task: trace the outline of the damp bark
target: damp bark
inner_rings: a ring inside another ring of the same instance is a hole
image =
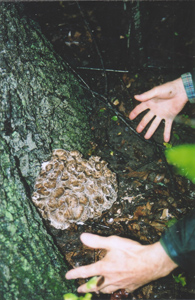
[[[89,142],[92,138],[89,123],[89,97],[82,89],[69,68],[55,52],[49,42],[43,36],[37,24],[25,17],[21,5],[13,3],[0,3],[0,49],[1,53],[0,66],[0,91],[1,95],[0,104],[0,201],[1,208],[0,213],[1,220],[0,227],[1,252],[0,257],[0,299],[41,299],[62,299],[63,294],[71,291],[75,292],[75,284],[65,280],[64,276],[67,269],[66,263],[44,226],[41,218],[31,201],[31,195],[35,179],[40,170],[41,163],[47,159],[54,148],[62,148],[68,150],[76,149],[85,155],[89,147]]]

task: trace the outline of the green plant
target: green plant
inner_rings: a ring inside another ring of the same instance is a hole
[[[92,296],[92,295],[91,293],[87,293],[83,296],[78,296],[72,293],[68,293],[63,296],[64,300],[91,300]]]
[[[187,145],[182,145],[174,147],[169,148],[165,151],[165,155],[167,159],[168,163],[174,165],[177,171],[180,175],[184,176],[189,179],[194,183],[195,183],[195,144],[185,144]]]
[[[167,227],[171,227],[173,225],[177,222],[177,219],[174,217],[170,219],[165,223]]]
[[[182,277],[183,274],[180,274],[177,276],[172,275],[176,283],[180,283],[183,287],[186,285],[186,279],[183,275]]]
[[[165,142],[163,144],[166,148],[167,149],[172,148],[172,144]]]
[[[113,116],[111,119],[114,121],[117,121],[118,119],[118,117],[117,116]]]
[[[98,277],[96,276],[95,276],[91,278],[86,284],[87,289],[92,289],[96,287],[98,281]]]
[[[103,112],[105,112],[106,108],[102,108],[98,111],[102,113]]]
[[[87,293],[83,296],[78,296],[72,293],[68,293],[64,295],[64,300],[91,300],[92,296],[92,294],[91,293]],[[97,276],[95,276],[91,278],[86,284],[86,286],[88,290],[93,289],[95,288],[99,279]]]

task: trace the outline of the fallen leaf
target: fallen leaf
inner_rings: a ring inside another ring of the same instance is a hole
[[[126,115],[129,115],[126,113],[126,109],[125,106],[123,102],[122,101],[118,107],[118,110]]]
[[[160,183],[164,180],[165,176],[165,174],[157,174],[154,180],[154,183]]]
[[[76,39],[80,37],[81,35],[81,33],[77,31],[74,33],[74,38],[76,38]]]
[[[140,179],[146,180],[148,176],[150,173],[150,171],[142,171],[140,172],[134,171],[129,167],[126,168],[129,172],[123,176],[126,177],[130,177],[130,178],[135,177],[142,178]]]
[[[119,104],[119,100],[117,98],[113,103],[113,105],[117,106]]]
[[[153,286],[154,285],[150,284],[145,286],[142,288],[143,296],[144,294],[144,299],[150,299],[151,297],[151,295],[153,291]]]
[[[142,206],[138,206],[134,213],[134,215],[133,219],[136,220],[140,217],[147,216],[148,215],[148,211],[146,207],[146,205]]]
[[[163,232],[165,230],[166,226],[165,224],[154,221],[153,221],[149,224],[157,230],[161,232]]]
[[[148,201],[146,204],[146,208],[150,211],[151,211],[152,206]]]
[[[164,210],[163,208],[163,212],[161,217],[159,218],[161,219],[164,220],[162,219],[167,219],[171,217],[174,217],[169,213],[169,209],[165,208]]]

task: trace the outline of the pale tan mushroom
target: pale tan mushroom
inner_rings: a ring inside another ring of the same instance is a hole
[[[41,170],[34,187],[34,192],[32,196],[32,200],[40,212],[42,217],[50,221],[51,225],[58,229],[65,229],[69,227],[71,223],[83,224],[84,222],[90,218],[96,218],[100,217],[103,211],[111,208],[112,205],[117,198],[118,187],[115,173],[108,169],[107,163],[97,156],[91,156],[89,160],[82,158],[82,156],[77,150],[73,151],[66,151],[62,149],[55,149],[52,153],[51,160],[42,164]]]

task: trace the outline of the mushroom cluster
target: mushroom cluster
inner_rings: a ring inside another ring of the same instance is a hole
[[[87,219],[91,218],[95,219],[102,215],[102,211],[109,209],[117,198],[118,185],[117,185],[116,174],[110,171],[107,166],[107,163],[97,156],[91,156],[88,160],[84,159],[78,151],[66,151],[62,149],[55,149],[52,154],[51,160],[43,163],[41,169],[40,173],[36,180],[32,197],[32,201],[37,207],[43,217],[51,222],[51,225],[58,229],[65,229],[69,227],[71,223],[83,224]]]

